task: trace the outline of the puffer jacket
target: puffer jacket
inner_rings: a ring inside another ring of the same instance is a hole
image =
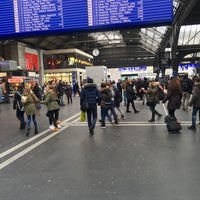
[[[56,93],[51,89],[49,90],[48,91],[45,97],[44,101],[39,102],[42,104],[46,104],[48,112],[49,111],[56,110],[60,108],[59,104],[58,103],[58,97]]]
[[[200,82],[198,82],[197,84],[196,82],[194,89],[192,97],[189,103],[189,106],[193,106],[192,105],[195,107],[200,108]]]
[[[87,101],[89,105],[93,105],[100,104],[101,95],[99,90],[97,89],[97,85],[93,83],[86,83],[80,94],[80,105],[82,105],[83,101],[87,100],[85,101]]]

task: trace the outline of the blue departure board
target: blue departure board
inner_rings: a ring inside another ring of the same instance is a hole
[[[33,36],[38,34],[53,33],[51,34],[57,33],[90,30],[88,31],[98,30],[115,29],[115,28],[135,26],[142,27],[148,26],[170,24],[173,20],[173,4],[172,0],[0,0],[0,38],[23,36]]]

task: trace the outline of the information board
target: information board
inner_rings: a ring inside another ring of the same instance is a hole
[[[0,0],[0,38],[7,37],[32,35],[50,33],[57,33],[79,31],[90,30],[111,29],[123,27],[136,26],[144,27],[149,25],[168,24],[172,22],[173,18],[173,4],[172,0],[8,0]]]

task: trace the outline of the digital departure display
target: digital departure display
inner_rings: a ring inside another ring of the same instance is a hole
[[[107,29],[133,26],[144,26],[160,24],[169,24],[173,19],[173,4],[172,0],[8,0],[0,0],[0,38],[16,36],[21,36],[50,33],[57,33],[78,31]]]

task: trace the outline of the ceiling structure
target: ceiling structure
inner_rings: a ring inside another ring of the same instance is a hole
[[[172,27],[162,27],[133,28],[131,28],[101,32],[88,32],[68,34],[45,36],[26,38],[17,39],[17,41],[27,44],[32,48],[48,50],[63,49],[76,48],[88,53],[92,54],[93,49],[97,48],[100,52],[100,55],[94,57],[94,65],[104,65],[108,67],[108,68],[134,66],[149,65],[153,65],[155,59],[162,44],[162,41],[168,39],[166,35]],[[200,17],[199,13],[200,7],[200,0],[174,0],[174,20],[173,25],[180,17],[184,19],[183,25],[200,24]],[[188,7],[188,2],[193,2],[192,7]]]

